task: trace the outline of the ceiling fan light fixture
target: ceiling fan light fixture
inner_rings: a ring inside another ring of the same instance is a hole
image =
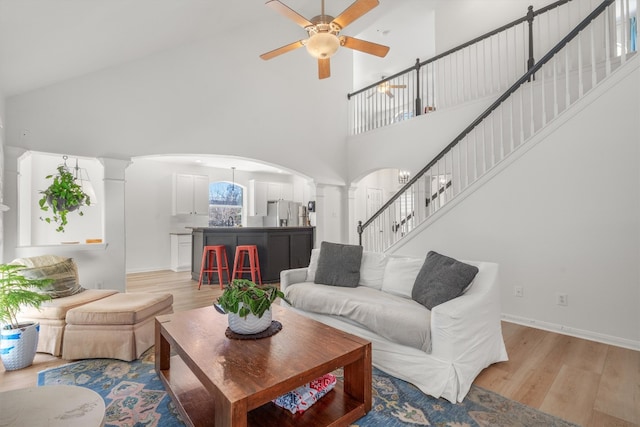
[[[309,54],[313,57],[319,59],[328,59],[334,55],[340,46],[340,39],[335,35],[328,32],[320,32],[310,36],[305,45]]]

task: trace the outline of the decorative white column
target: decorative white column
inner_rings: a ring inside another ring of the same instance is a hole
[[[320,247],[320,243],[325,239],[325,232],[326,222],[325,215],[327,214],[326,210],[325,191],[325,184],[316,184],[315,205],[315,241],[314,243],[315,247]]]
[[[347,213],[346,218],[347,224],[344,225],[344,229],[347,230],[348,235],[347,238],[348,243],[353,244],[358,244],[357,222],[356,215],[356,197],[357,187],[351,186],[346,189],[346,195],[347,201],[344,206],[347,206]]]
[[[122,292],[126,292],[126,257],[125,214],[125,169],[131,164],[130,160],[104,158],[98,158],[104,168],[104,203],[100,202],[103,210],[103,232],[104,240],[108,245],[105,252],[104,262],[109,266],[109,273],[104,275],[104,282],[98,282],[100,287],[107,289],[116,289]]]
[[[2,262],[9,262],[16,258],[15,248],[18,246],[18,231],[19,226],[18,217],[19,212],[18,205],[18,159],[28,151],[24,148],[5,146],[4,151],[3,192],[3,204],[11,208],[2,215],[3,226],[2,239],[2,245],[3,249]],[[23,218],[23,220],[29,220],[29,218]]]

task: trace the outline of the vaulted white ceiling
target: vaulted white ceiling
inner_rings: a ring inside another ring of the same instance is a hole
[[[260,21],[271,23],[275,26],[289,25],[295,27],[294,23],[264,6],[266,0],[12,0],[0,0],[0,91],[6,96],[11,96],[127,62],[206,37],[218,37],[224,43],[226,32],[242,27],[250,31],[253,24]],[[433,0],[382,0],[380,5],[349,26],[343,33],[357,36],[361,31],[384,33],[385,39],[373,40],[393,47],[406,44],[406,40],[393,40],[394,28],[406,27],[409,19],[414,19],[432,6]],[[307,18],[319,15],[321,0],[282,0],[290,7]],[[351,4],[353,0],[326,0],[326,13],[335,16]],[[283,40],[277,37],[270,43],[275,48],[296,40]],[[256,38],[269,38],[270,34],[256,34]],[[381,70],[371,73],[377,76],[389,71]],[[398,71],[410,65],[403,63],[397,66]],[[305,38],[305,32],[300,28],[300,38]],[[387,70],[392,65],[385,63]],[[399,13],[403,8],[407,13]]]

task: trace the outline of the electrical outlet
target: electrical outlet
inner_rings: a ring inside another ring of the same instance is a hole
[[[524,296],[523,287],[519,286],[515,286],[513,290],[514,292],[514,296],[518,297],[522,297]]]
[[[557,294],[557,305],[563,306],[567,306],[568,304],[568,295],[566,294]]]

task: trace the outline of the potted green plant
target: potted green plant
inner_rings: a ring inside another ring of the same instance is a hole
[[[39,201],[39,206],[42,211],[47,212],[51,209],[51,216],[40,217],[40,219],[48,223],[54,222],[58,225],[55,231],[63,232],[68,222],[67,217],[68,213],[78,210],[79,217],[85,214],[79,209],[83,206],[90,206],[91,202],[89,195],[85,193],[82,187],[77,181],[76,177],[71,172],[64,164],[57,167],[57,174],[48,175],[45,179],[52,179],[53,181],[46,190],[40,191],[41,197]]]
[[[26,268],[20,265],[0,264],[0,356],[6,370],[20,369],[31,365],[36,354],[38,340],[39,324],[35,322],[18,323],[17,314],[22,306],[31,306],[37,308],[44,302],[50,300],[50,296],[36,291],[50,285],[54,281],[50,279],[30,279],[21,275],[20,270]]]
[[[216,309],[223,313],[229,314],[229,328],[234,332],[241,334],[253,334],[261,332],[265,330],[271,325],[272,317],[270,308],[273,303],[278,297],[288,302],[283,293],[276,286],[270,285],[259,286],[250,280],[242,279],[234,279],[223,292],[215,305]]]

